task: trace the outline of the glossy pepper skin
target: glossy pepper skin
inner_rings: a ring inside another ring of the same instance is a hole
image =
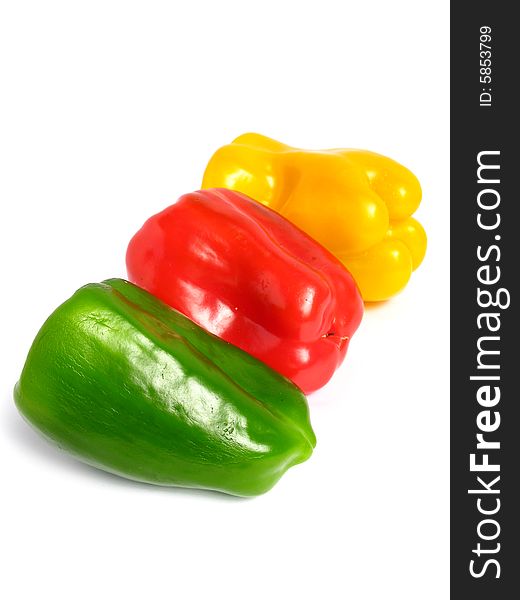
[[[241,194],[230,190],[216,189],[185,194],[176,203],[149,219],[130,241],[127,253],[127,267],[130,280],[149,291],[211,332],[253,355],[290,379],[306,392],[314,391],[326,383],[344,358],[348,344],[362,317],[363,304],[355,283],[348,271],[324,248],[277,213]]]
[[[52,314],[42,327],[31,348],[20,379],[15,388],[15,401],[23,416],[48,438],[83,461],[100,468],[132,479],[155,484],[212,489],[243,496],[260,494],[270,489],[288,468],[307,459],[315,444],[305,397],[292,383],[246,353],[208,333],[143,290],[123,280],[115,279],[82,287]]]
[[[426,250],[426,235],[422,226],[411,216],[420,204],[422,192],[417,178],[407,169],[391,159],[369,151],[344,149],[311,151],[294,148],[258,134],[250,133],[238,137],[232,143],[217,150],[208,163],[202,183],[203,188],[223,187],[242,192],[283,215],[322,244],[338,257],[354,276],[365,301],[378,301],[390,298],[405,287],[413,271],[421,264]]]

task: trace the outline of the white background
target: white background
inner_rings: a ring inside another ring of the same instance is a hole
[[[14,0],[0,3],[0,101],[1,309],[0,454],[2,458],[1,595],[7,599],[199,598],[226,599],[288,598],[437,600],[448,597],[448,149],[448,2],[384,1],[257,1],[173,2]],[[417,173],[425,195],[417,215],[430,235],[427,258],[405,291],[389,303],[368,311],[343,365],[329,385],[309,399],[318,445],[311,460],[291,470],[267,495],[246,501],[208,492],[156,488],[129,482],[82,465],[42,441],[18,416],[11,392],[37,329],[54,308],[85,283],[125,275],[124,256],[128,240],[146,218],[200,185],[204,166],[214,150],[245,131],[257,131],[298,147],[361,147],[389,155]]]

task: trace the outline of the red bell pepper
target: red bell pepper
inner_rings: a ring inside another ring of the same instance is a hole
[[[331,253],[279,214],[240,193],[225,189],[210,189],[184,195],[176,203],[149,219],[130,241],[127,253],[127,267],[130,280],[144,288],[206,329],[251,354],[290,379],[305,392],[314,391],[325,384],[345,357],[349,340],[359,325],[363,311],[362,299],[351,275]]]

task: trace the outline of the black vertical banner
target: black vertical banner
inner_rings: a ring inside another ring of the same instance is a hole
[[[519,121],[515,88],[518,80],[518,30],[513,14],[515,2],[496,1],[452,2],[451,9],[451,502],[451,598],[499,600],[520,597],[520,392],[520,326],[517,316],[520,251],[520,160]]]

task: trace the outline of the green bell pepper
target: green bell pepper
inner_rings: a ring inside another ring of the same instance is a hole
[[[242,496],[256,495],[268,491],[290,467],[307,459],[316,445],[305,396],[294,384],[245,352],[207,332],[144,290],[124,280],[112,279],[99,284],[89,284],[80,289],[48,318],[34,341],[15,391],[15,401],[21,413],[32,425],[60,447],[88,464],[136,480],[156,484],[211,489]]]

